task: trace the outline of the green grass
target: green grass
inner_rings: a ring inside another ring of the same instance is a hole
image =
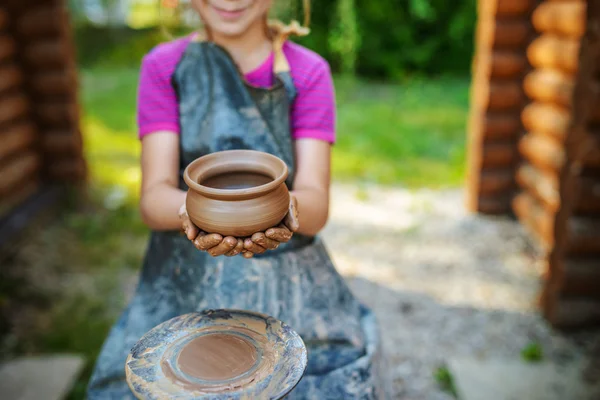
[[[342,78],[336,80],[338,107],[338,139],[333,152],[333,179],[347,181],[364,181],[413,187],[425,186],[432,187],[455,186],[460,184],[464,174],[465,144],[465,124],[468,105],[468,81],[464,79],[443,79],[410,81],[404,84],[377,84]],[[94,69],[83,71],[82,95],[85,114],[83,127],[88,157],[94,179],[101,184],[117,184],[127,188],[131,194],[135,194],[139,180],[139,146],[135,126],[135,100],[137,84],[137,71],[125,69],[114,70]]]
[[[454,380],[454,378],[449,369],[445,366],[439,366],[434,372],[434,377],[440,388],[450,394],[455,398],[458,398],[457,391]]]
[[[521,356],[523,360],[530,363],[534,363],[542,361],[543,357],[543,350],[540,344],[536,342],[532,342],[527,345],[523,348],[521,352]]]
[[[468,80],[446,78],[438,80],[412,81],[402,84],[371,84],[346,80],[338,80],[336,85],[338,98],[338,140],[333,155],[333,177],[339,180],[361,179],[383,184],[397,184],[412,187],[424,186],[435,187],[460,185],[464,174],[466,114],[468,109]]]

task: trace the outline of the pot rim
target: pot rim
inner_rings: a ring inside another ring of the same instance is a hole
[[[184,180],[189,188],[203,195],[210,197],[217,197],[223,199],[230,199],[267,193],[275,189],[283,183],[287,178],[289,172],[286,163],[278,157],[268,153],[254,150],[225,150],[207,154],[198,158],[190,163],[184,170]],[[265,184],[243,189],[221,189],[205,186],[197,182],[190,177],[190,171],[199,164],[222,157],[225,153],[230,154],[235,157],[235,155],[251,154],[252,153],[260,157],[267,158],[281,166],[281,172],[271,181]]]

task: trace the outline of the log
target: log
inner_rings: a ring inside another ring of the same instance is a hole
[[[573,255],[598,254],[600,255],[600,217],[578,216],[573,216],[568,221],[568,238],[567,253]]]
[[[524,93],[519,81],[514,81],[492,81],[489,86],[489,91],[488,108],[492,111],[501,111],[515,109],[520,109],[524,101]]]
[[[562,142],[566,137],[571,121],[569,112],[565,109],[561,107],[549,104],[537,103],[531,103],[524,108],[521,115],[523,126],[527,131],[548,135]]]
[[[29,110],[29,104],[26,97],[21,93],[16,94],[12,94],[11,96],[0,98],[0,125],[16,119],[24,116]]]
[[[510,212],[510,196],[505,195],[503,196],[480,196],[477,200],[476,211],[483,214],[490,215],[498,215],[505,214]]]
[[[519,152],[523,158],[527,160],[536,167],[553,172],[558,173],[564,164],[566,157],[563,146],[555,140],[547,136],[533,133],[528,133],[519,140],[518,147]]]
[[[591,146],[589,147],[587,152],[584,156],[584,161],[583,159],[584,166],[594,168],[600,168],[600,132],[595,132],[595,136]]]
[[[491,78],[515,79],[521,77],[527,67],[527,60],[524,52],[520,52],[508,50],[496,50],[491,53],[491,70],[490,74]]]
[[[41,124],[49,127],[60,128],[69,128],[77,123],[77,106],[73,103],[67,103],[53,102],[51,103],[42,103],[36,106],[36,112]]]
[[[0,132],[0,165],[5,161],[5,159],[22,150],[30,146],[34,143],[36,136],[36,130],[33,124],[29,123],[21,123],[9,127],[6,129]]]
[[[530,13],[533,9],[536,4],[536,0],[497,0],[496,11],[496,18],[509,17],[515,17],[524,16]]]
[[[581,296],[599,298],[600,296],[600,258],[589,258],[585,259],[567,259],[559,263],[557,274],[558,287],[562,295],[572,296],[577,295]]]
[[[538,69],[528,73],[523,82],[525,92],[530,99],[541,102],[555,103],[570,108],[572,103],[574,87],[574,79],[569,75],[557,70],[547,69]]]
[[[50,162],[48,170],[48,176],[51,180],[68,181],[74,182],[84,180],[86,173],[86,165],[82,158],[77,157],[72,158],[62,159],[61,160]]]
[[[565,329],[583,328],[589,326],[594,326],[600,323],[600,301],[587,298],[562,298],[557,294],[553,296],[548,295],[550,303],[544,313],[552,325],[558,328]]]
[[[527,192],[522,192],[513,199],[512,206],[514,212],[523,225],[531,232],[544,249],[548,251],[553,248],[554,242],[554,224],[555,214],[545,209]]]
[[[25,182],[13,191],[7,195],[3,197],[0,201],[0,218],[4,218],[6,216],[15,208],[20,204],[33,195],[40,189],[41,185],[39,179],[36,179],[36,177],[31,177],[30,180]]]
[[[58,96],[71,94],[75,89],[75,73],[72,71],[52,71],[48,72],[44,72],[34,75],[30,82],[31,88],[35,94],[45,96]]]
[[[480,195],[486,196],[497,195],[511,191],[514,187],[514,179],[511,169],[490,169],[488,170],[482,170],[480,177],[479,188]]]
[[[557,212],[561,203],[559,188],[558,176],[546,173],[529,164],[525,163],[517,169],[516,178],[517,183],[525,190],[542,203],[544,207],[553,212]]]
[[[580,186],[580,191],[577,202],[576,211],[580,213],[593,213],[595,214],[600,213],[600,179],[596,179],[589,177],[581,177]]]
[[[534,40],[527,50],[527,56],[530,64],[536,68],[554,69],[558,69],[570,74],[575,74],[578,68],[580,41],[576,39],[556,36],[551,34],[545,34]]]
[[[532,30],[530,22],[526,18],[520,19],[508,18],[510,19],[492,19],[488,20],[480,17],[480,20],[477,26],[477,46],[481,48],[509,49],[524,48],[528,41]]]
[[[0,36],[0,61],[4,61],[11,58],[15,56],[16,50],[16,44],[13,38],[6,34]]]
[[[65,20],[65,12],[62,6],[58,4],[50,4],[28,8],[18,19],[15,24],[19,34],[25,38],[39,37],[58,36],[62,31]]]
[[[538,32],[545,33],[552,33],[577,38],[582,37],[585,32],[586,24],[586,5],[585,1],[576,0],[574,1],[550,1],[542,2],[534,11],[532,15],[532,21],[533,25]]]
[[[65,60],[67,60],[69,56],[69,48],[65,42],[55,39],[45,39],[47,40],[33,42],[24,49],[24,58],[27,64],[33,68],[38,70],[55,68],[62,69],[65,65]]]
[[[486,169],[501,168],[507,168],[512,166],[519,159],[516,144],[512,142],[488,142],[483,144],[482,163],[482,167]]]
[[[22,75],[20,69],[16,65],[12,64],[8,64],[0,67],[0,93],[19,86],[22,82]]]
[[[518,114],[510,113],[486,113],[483,123],[483,134],[486,139],[493,140],[507,140],[516,137],[521,131],[521,123]]]
[[[0,31],[4,31],[8,29],[9,25],[10,18],[8,12],[4,9],[0,9]]]
[[[45,153],[52,155],[60,155],[64,154],[81,155],[82,145],[80,136],[78,132],[73,132],[68,130],[66,131],[56,131],[46,132],[43,136],[42,134],[41,143],[42,147]]]
[[[36,172],[41,164],[40,157],[33,151],[28,151],[10,159],[11,161],[0,166],[0,175],[2,178],[0,181],[0,195],[3,196],[9,194],[18,185]]]

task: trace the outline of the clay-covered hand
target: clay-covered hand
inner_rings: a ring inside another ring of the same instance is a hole
[[[198,250],[205,251],[209,254],[214,257],[225,255],[226,256],[234,256],[240,254],[244,248],[244,241],[231,236],[224,237],[216,233],[208,234],[200,230],[197,226],[195,226],[189,217],[185,204],[179,209],[179,217],[182,222],[182,229],[186,236],[194,245]]]
[[[290,203],[288,212],[282,222],[278,226],[270,228],[263,232],[257,232],[249,238],[245,239],[243,245],[244,249],[242,253],[245,258],[250,258],[255,254],[261,254],[268,250],[276,249],[280,244],[288,242],[292,237],[294,232],[298,230],[299,226],[297,200],[293,195],[290,195]]]

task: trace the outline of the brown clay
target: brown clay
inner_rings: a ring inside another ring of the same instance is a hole
[[[201,336],[193,340],[184,347],[182,349],[177,360],[180,370],[189,375],[207,381],[222,381],[231,379],[243,374],[249,370],[256,364],[258,355],[257,349],[247,341],[236,335],[214,333],[209,335]]]
[[[184,179],[189,188],[186,203],[187,211],[192,222],[202,230],[211,233],[217,233],[223,236],[246,237],[278,225],[286,215],[289,207],[290,196],[285,183],[288,173],[287,165],[279,158],[266,153],[249,150],[231,150],[210,154],[193,161],[184,171]]]
[[[208,328],[209,333],[198,337],[183,345],[176,342],[170,344],[160,363],[162,371],[166,379],[178,387],[183,387],[187,392],[208,393],[223,393],[243,387],[263,379],[273,371],[275,359],[278,355],[273,347],[268,345],[268,340],[264,335],[260,335],[251,328],[228,328],[220,327]],[[174,364],[171,360],[174,354],[177,354]],[[242,333],[248,340],[234,332]]]

